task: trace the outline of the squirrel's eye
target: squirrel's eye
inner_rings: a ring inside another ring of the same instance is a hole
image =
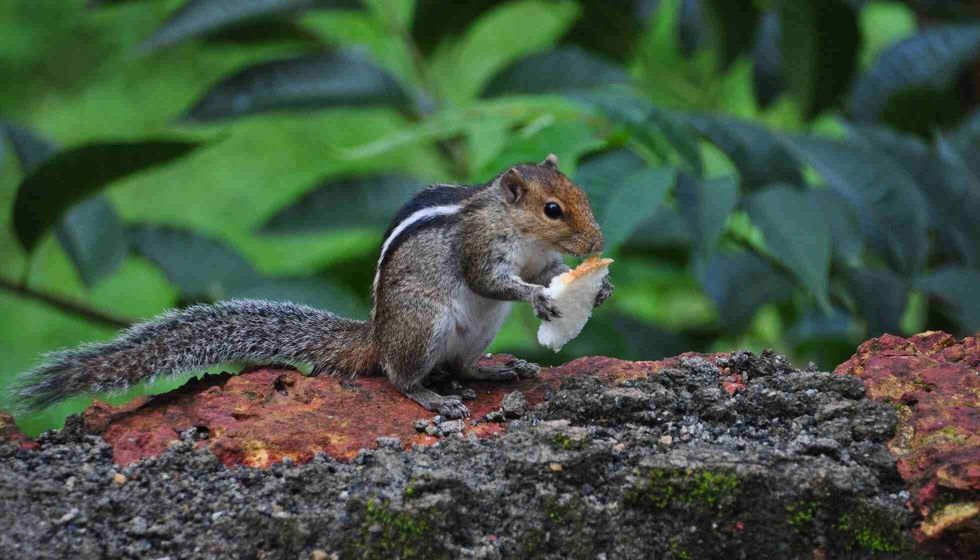
[[[552,219],[557,219],[562,217],[563,213],[562,209],[560,205],[554,202],[549,202],[544,205],[544,212],[546,216]]]

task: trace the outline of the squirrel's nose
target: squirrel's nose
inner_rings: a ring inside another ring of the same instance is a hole
[[[589,253],[601,253],[604,248],[604,240],[601,234],[598,234],[593,240],[590,246]]]

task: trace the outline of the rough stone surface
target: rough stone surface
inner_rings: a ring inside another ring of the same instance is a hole
[[[121,409],[99,408],[38,439],[36,450],[0,443],[0,558],[309,558],[313,556],[348,558],[836,558],[915,557],[907,532],[915,522],[894,461],[885,446],[897,423],[894,406],[866,399],[859,378],[795,370],[777,355],[738,353],[728,356],[688,356],[660,362],[632,362],[590,357],[542,372],[538,378],[500,386],[472,385],[478,393],[463,434],[438,440],[418,433],[413,422],[430,414],[400,399],[394,404],[381,379],[329,384],[280,370],[257,370],[235,378],[213,377],[165,397]],[[517,387],[530,404],[524,416],[505,424],[478,421]],[[299,446],[317,422],[324,434]],[[349,408],[322,407],[329,398]],[[263,439],[247,445],[249,434]],[[350,407],[373,403],[367,411]]]
[[[16,425],[13,416],[6,412],[0,411],[0,441],[15,443],[28,448],[33,447],[34,443],[29,437],[22,433]]]
[[[898,413],[898,430],[887,446],[897,459],[898,471],[912,492],[911,504],[923,518],[915,531],[916,539],[929,545],[942,555],[979,556],[980,546],[980,340],[976,335],[959,340],[943,332],[926,332],[907,339],[888,335],[863,343],[852,358],[837,368],[836,373],[856,375],[862,379],[870,397],[895,405]]]
[[[415,421],[430,419],[432,413],[402,396],[383,376],[351,379],[305,376],[294,370],[258,368],[235,375],[227,373],[205,376],[167,394],[142,398],[117,408],[98,401],[82,415],[86,430],[101,435],[112,447],[115,461],[122,465],[160,454],[186,430],[194,430],[196,445],[209,447],[224,464],[266,467],[287,457],[297,462],[307,462],[319,451],[338,459],[352,459],[361,449],[375,447],[377,437],[398,437],[407,449],[416,445],[430,445],[438,441],[440,419],[431,423],[429,431],[417,429]],[[682,357],[653,362],[631,362],[601,357],[584,358],[541,372],[538,376],[511,383],[475,383],[468,385],[478,396],[467,404],[473,416],[465,422],[464,433],[486,438],[506,429],[500,421],[485,422],[486,414],[502,408],[510,418],[521,415],[527,406],[539,404],[564,380],[578,376],[593,376],[602,381],[620,382],[645,376],[677,363]],[[485,366],[510,362],[514,357],[501,354],[484,360]],[[731,386],[738,374],[723,374],[712,385]],[[452,387],[435,387],[448,395]]]

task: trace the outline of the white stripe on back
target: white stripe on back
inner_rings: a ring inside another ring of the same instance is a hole
[[[413,213],[395,227],[384,241],[381,250],[373,283],[373,290],[376,292],[380,274],[381,265],[391,244],[396,240],[403,231],[412,225],[418,222],[431,219],[440,216],[449,215],[457,213],[462,209],[462,205],[443,205],[424,208]]]

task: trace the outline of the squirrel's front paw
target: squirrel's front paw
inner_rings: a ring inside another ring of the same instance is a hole
[[[596,294],[594,302],[594,307],[599,306],[611,296],[615,288],[615,287],[606,275],[603,279],[599,292]]]
[[[555,318],[559,318],[561,315],[556,306],[554,299],[539,291],[535,296],[532,302],[536,316],[543,321],[549,321]]]

